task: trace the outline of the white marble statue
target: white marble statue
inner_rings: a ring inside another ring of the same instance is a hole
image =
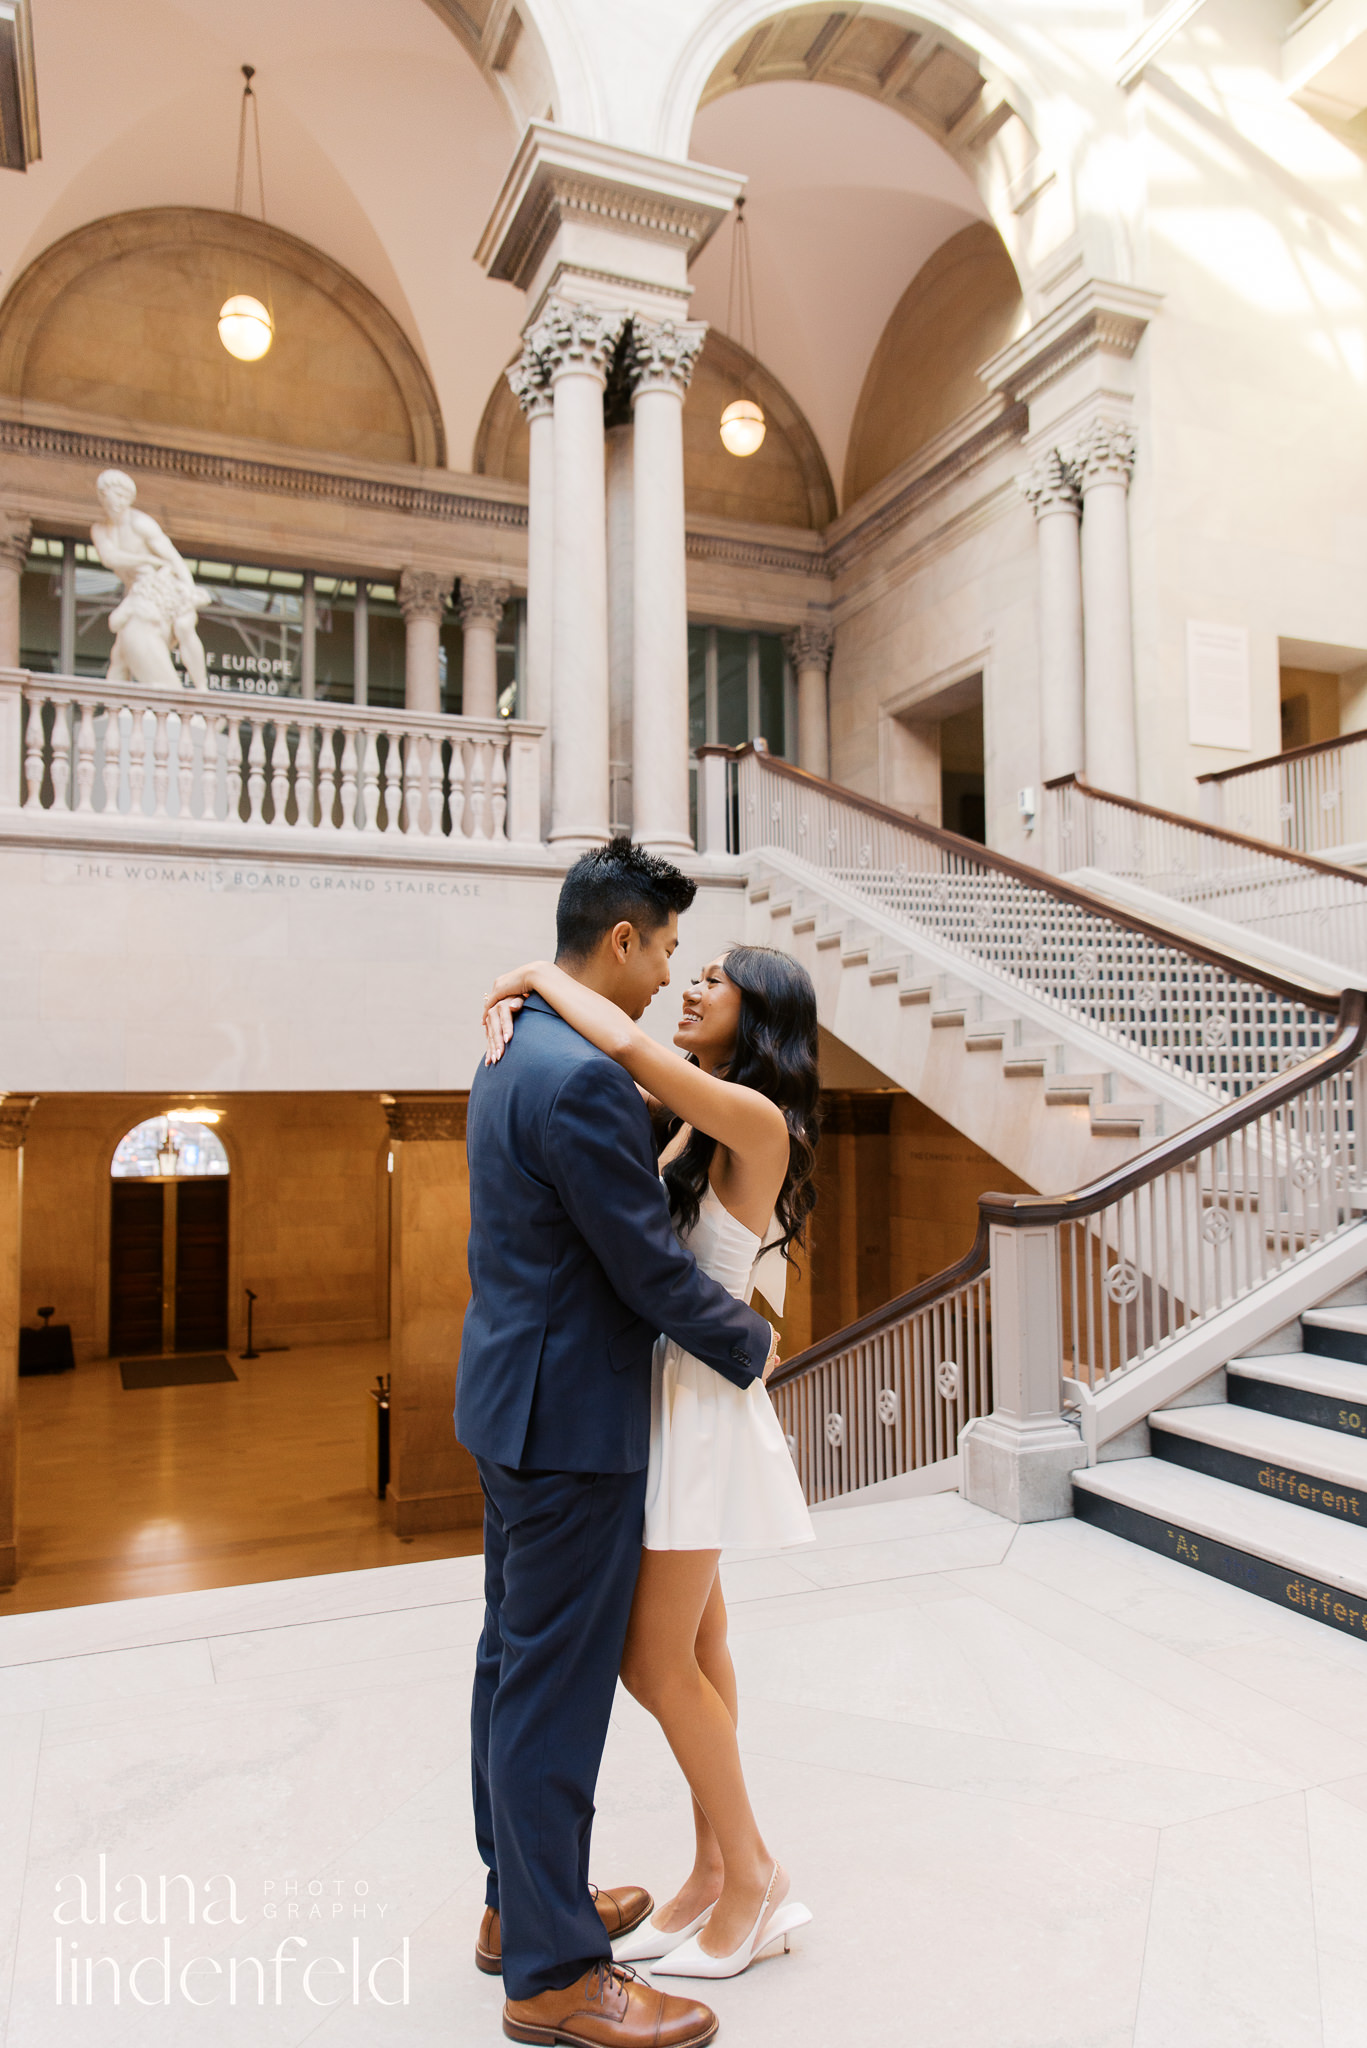
[[[170,652],[174,641],[192,687],[208,690],[205,655],[197,630],[197,612],[212,601],[212,594],[195,584],[183,559],[154,518],[134,508],[136,484],[127,474],[111,468],[98,477],[96,487],[105,517],[91,527],[91,539],[101,562],[124,582],[125,595],[109,616],[109,628],[115,634],[107,681],[173,689],[183,686]]]

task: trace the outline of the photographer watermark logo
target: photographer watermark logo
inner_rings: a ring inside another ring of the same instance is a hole
[[[69,1872],[56,1880],[54,1994],[57,2006],[163,2005],[278,2007],[297,1997],[322,2008],[341,2004],[408,2005],[410,1998],[410,1949],[407,1935],[396,1947],[386,1941],[384,1921],[392,1909],[364,1878],[263,1878],[258,1887],[243,1887],[226,1871],[198,1880],[184,1872],[111,1876],[107,1853],[101,1851],[92,1874]],[[260,1953],[242,1953],[229,1930],[259,1922],[265,1939]],[[147,1943],[143,1929],[174,1929]],[[259,1901],[252,1910],[239,1910],[249,1891]],[[272,1945],[273,1923],[291,1927]]]

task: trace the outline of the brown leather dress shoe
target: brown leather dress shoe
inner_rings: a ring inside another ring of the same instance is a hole
[[[628,1886],[605,1890],[591,1885],[590,1890],[593,1895],[600,1919],[609,1938],[614,1940],[631,1932],[642,1923],[653,1910],[654,1898],[641,1886]],[[476,1966],[486,1974],[501,1974],[501,1940],[499,1914],[486,1906],[478,1934],[475,1954]]]
[[[542,2044],[567,2044],[567,2048],[697,2048],[713,2039],[720,2023],[710,2008],[698,2001],[665,1994],[639,1980],[631,1969],[601,1962],[566,1989],[547,1991],[531,1999],[506,2001],[502,2029],[514,2041]]]

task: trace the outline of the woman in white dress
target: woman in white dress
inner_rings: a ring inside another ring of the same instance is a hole
[[[723,1548],[786,1546],[814,1540],[810,1519],[783,1433],[763,1383],[740,1389],[663,1337],[656,1345],[643,1555],[620,1675],[628,1690],[657,1717],[693,1794],[696,1845],[693,1870],[672,1898],[614,1951],[618,1962],[650,1961],[658,1974],[733,1976],[811,1916],[789,1896],[789,1876],[768,1849],[750,1806],[736,1737],[737,1695],[718,1568]],[[486,1002],[487,1059],[500,1057],[522,996],[534,991],[635,1078],[667,1137],[660,1164],[676,1228],[705,1271],[747,1300],[755,1283],[781,1314],[784,1269],[812,1207],[819,1082],[815,994],[804,968],[772,949],[738,946],[710,963],[686,991],[675,1041],[686,1060],[658,1045],[613,1003],[546,962],[501,977]]]

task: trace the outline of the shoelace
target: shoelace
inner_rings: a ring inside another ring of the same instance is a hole
[[[594,1966],[594,1984],[589,1996],[591,2001],[605,2004],[609,1989],[616,1985],[625,1993],[629,1983],[641,1981],[634,1967],[618,1964],[608,1960],[600,1960]]]

